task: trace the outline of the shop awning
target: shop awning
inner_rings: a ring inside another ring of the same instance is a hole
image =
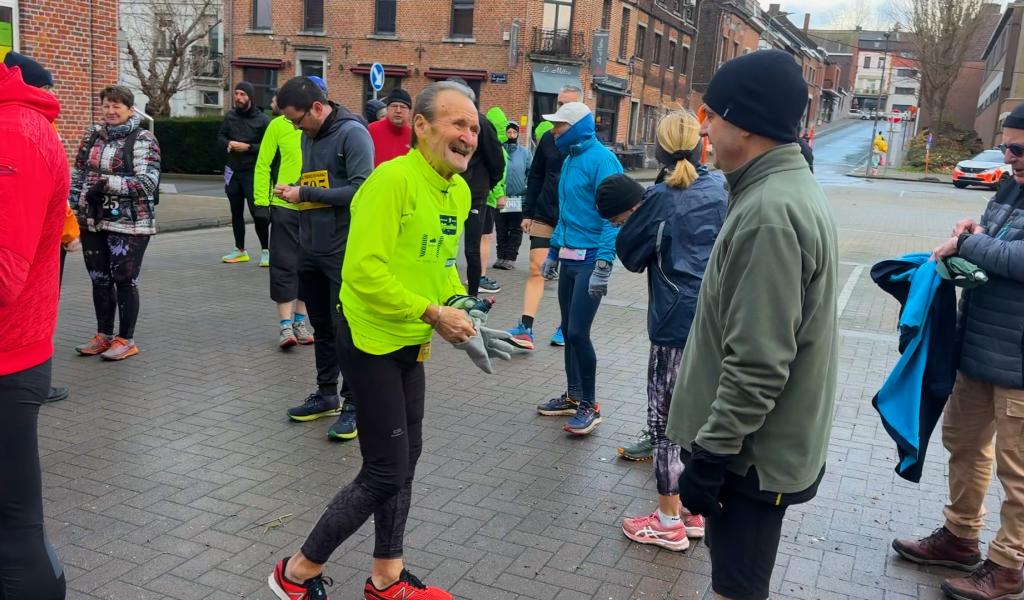
[[[550,94],[558,94],[563,86],[570,85],[582,89],[579,67],[555,64],[536,63],[532,65],[532,88],[534,92]]]
[[[249,57],[241,57],[231,61],[231,65],[235,67],[248,67],[272,69],[278,70],[284,68],[285,64],[283,60]]]
[[[383,65],[385,74],[385,76],[404,78],[410,76],[410,68],[403,66],[395,66]],[[362,75],[369,75],[370,69],[373,65],[357,65],[349,68],[353,74]]]
[[[467,81],[472,81],[477,80],[481,81],[487,78],[488,71],[479,69],[456,69],[434,68],[433,67],[424,72],[424,76],[430,79],[439,80],[444,80],[453,77],[459,77]]]
[[[593,77],[593,86],[598,92],[611,95],[624,96],[628,96],[628,80],[612,76]]]

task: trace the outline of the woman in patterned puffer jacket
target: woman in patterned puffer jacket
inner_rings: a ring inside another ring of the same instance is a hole
[[[155,208],[160,176],[160,151],[155,135],[140,126],[142,118],[133,111],[134,97],[130,90],[122,86],[110,86],[100,93],[104,123],[88,128],[79,146],[72,175],[69,202],[81,226],[81,241],[85,263],[92,282],[94,304],[97,320],[97,333],[91,340],[75,348],[83,356],[101,355],[105,360],[121,360],[139,353],[133,337],[139,309],[138,279],[144,253],[151,237],[156,233]],[[118,334],[114,336],[115,313],[120,315]]]

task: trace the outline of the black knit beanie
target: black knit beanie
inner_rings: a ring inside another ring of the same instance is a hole
[[[240,90],[247,94],[251,103],[254,102],[255,93],[254,88],[252,84],[246,81],[240,81],[235,85],[234,90]]]
[[[735,58],[723,64],[711,79],[703,98],[704,103],[720,117],[746,131],[785,143],[794,142],[798,137],[800,125],[808,100],[808,88],[799,67],[791,55],[783,51],[773,49],[758,51]]]
[[[1003,128],[1024,129],[1024,104],[1018,104],[1006,118],[1003,123]]]
[[[413,108],[412,98],[408,92],[401,88],[394,88],[389,94],[386,99],[386,104],[390,105],[391,103],[398,102],[406,105],[409,109]]]
[[[645,190],[643,186],[624,174],[617,174],[606,177],[598,187],[596,194],[596,207],[600,216],[604,219],[608,219],[632,209],[641,202]]]
[[[30,86],[39,88],[53,86],[54,82],[52,74],[36,61],[24,55],[13,51],[9,51],[4,58],[4,63],[7,67],[12,68],[16,67],[20,68],[23,81]]]

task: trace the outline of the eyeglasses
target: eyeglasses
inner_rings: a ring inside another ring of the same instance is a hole
[[[1000,151],[1004,153],[1008,151],[1014,156],[1019,158],[1024,156],[1024,144],[1011,143],[1013,144],[1001,144],[997,147]]]
[[[297,119],[292,119],[288,118],[289,122],[296,128],[298,128],[309,113],[309,110],[307,110]]]

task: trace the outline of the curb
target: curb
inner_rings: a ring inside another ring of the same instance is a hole
[[[952,181],[944,181],[932,176],[922,176],[917,178],[886,176],[872,176],[854,172],[849,172],[845,176],[863,179],[898,181],[920,183],[931,183],[945,185],[952,185]]]
[[[231,225],[231,216],[222,216],[220,217],[204,217],[193,219],[178,220],[162,223],[158,222],[157,229],[157,233],[168,233],[186,231],[227,227]],[[250,216],[246,214],[245,221],[248,225],[253,223]]]

